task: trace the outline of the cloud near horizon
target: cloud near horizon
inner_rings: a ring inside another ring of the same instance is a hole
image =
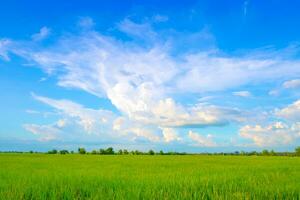
[[[100,98],[108,99],[120,113],[105,109],[91,109],[70,100],[63,99],[59,100],[33,94],[34,99],[50,106],[59,112],[62,117],[70,120],[86,134],[103,135],[106,139],[117,140],[124,138],[137,141],[142,138],[155,143],[168,143],[177,142],[184,143],[192,140],[195,145],[205,147],[217,147],[219,143],[213,140],[211,135],[203,136],[194,131],[195,128],[216,127],[238,124],[241,128],[236,137],[248,139],[258,146],[283,145],[288,144],[298,137],[295,126],[283,125],[279,122],[265,127],[260,125],[248,125],[247,110],[233,106],[213,104],[208,101],[202,102],[192,102],[180,101],[178,97],[192,94],[201,97],[205,97],[207,93],[227,92],[236,96],[245,97],[252,97],[252,92],[239,89],[245,86],[269,83],[280,80],[291,80],[283,84],[285,88],[295,88],[298,84],[294,74],[300,74],[300,60],[282,56],[277,52],[275,58],[272,52],[261,53],[257,57],[255,51],[236,56],[223,54],[221,50],[214,48],[196,51],[187,50],[174,55],[174,49],[177,44],[167,30],[163,32],[156,31],[150,22],[144,23],[137,23],[127,18],[115,25],[115,31],[126,35],[130,38],[122,40],[111,35],[105,34],[93,29],[94,21],[90,18],[81,18],[79,24],[83,30],[76,33],[69,33],[60,37],[49,45],[44,46],[36,42],[49,37],[50,29],[44,26],[40,32],[32,36],[33,41],[0,40],[0,57],[8,61],[10,54],[15,54],[41,69],[49,76],[57,77],[57,85],[64,88],[79,89]],[[64,129],[63,120],[59,123],[51,126],[30,124],[24,125],[25,129],[37,135],[42,131],[46,134],[40,137],[44,140],[52,140],[64,137]],[[295,119],[299,121],[299,103],[295,103],[277,112],[276,116],[284,116],[286,120]],[[199,43],[206,43],[205,37],[200,37]],[[159,18],[162,22],[168,18]],[[214,36],[206,37],[210,40]]]

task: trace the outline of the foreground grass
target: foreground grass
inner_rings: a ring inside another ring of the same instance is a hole
[[[217,156],[130,156],[64,155],[24,154],[0,154],[0,199],[128,199],[300,199],[300,157],[295,157]]]

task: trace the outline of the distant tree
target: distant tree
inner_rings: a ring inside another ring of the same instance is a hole
[[[59,152],[55,149],[48,151],[48,154],[57,154]]]
[[[137,150],[135,150],[134,153],[134,155],[139,155],[143,154],[143,153]]]
[[[269,151],[265,149],[262,151],[262,155],[265,156],[269,155]]]
[[[92,150],[91,154],[95,154],[93,155],[97,154],[97,151],[96,150]]]
[[[33,150],[29,151],[30,154],[31,152],[31,154],[35,152],[31,151]]]
[[[59,153],[62,154],[68,154],[69,153],[68,150],[60,150]]]
[[[70,151],[71,154],[75,154],[74,153],[73,149],[72,151]]]
[[[299,146],[295,148],[295,152],[296,156],[300,156],[300,146]]]
[[[106,151],[104,149],[100,149],[99,152],[101,155],[106,154]]]
[[[111,154],[109,155],[114,154],[114,151],[112,147],[110,147],[105,150],[106,154]]]
[[[152,150],[149,150],[148,154],[150,155],[154,155],[156,153]]]
[[[86,152],[85,148],[78,148],[78,153],[81,154],[86,154]]]
[[[269,154],[272,156],[275,156],[276,154],[277,153],[273,150],[271,150]]]
[[[164,153],[161,149],[159,152],[160,155],[164,155]]]
[[[119,155],[122,155],[123,154],[123,150],[121,148],[118,152]]]
[[[124,155],[128,155],[129,153],[127,149],[124,149],[123,152]]]
[[[257,155],[259,154],[255,151],[251,151],[253,152],[249,152],[249,155]]]

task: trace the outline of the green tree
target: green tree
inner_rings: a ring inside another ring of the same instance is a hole
[[[273,150],[271,150],[270,153],[271,156],[275,156],[276,154],[277,153]]]
[[[58,151],[55,149],[48,151],[48,154],[57,154]]]
[[[110,147],[105,150],[106,154],[111,154],[109,155],[114,154],[114,151],[112,147]]]
[[[93,155],[97,154],[97,151],[96,150],[92,150],[91,154],[95,154]]]
[[[104,149],[100,149],[99,152],[102,156],[103,155],[107,153],[106,152]]]
[[[122,155],[123,154],[123,150],[121,148],[118,152],[119,155]]]
[[[164,155],[164,153],[161,149],[159,153],[160,155]]]
[[[141,155],[143,153],[137,150],[135,150],[134,153],[134,155]]]
[[[129,153],[127,149],[124,149],[123,152],[124,155],[128,155]]]
[[[262,155],[265,156],[269,155],[269,151],[265,149],[262,151]]]
[[[60,150],[60,154],[68,154],[69,153],[68,150]]]
[[[85,148],[78,148],[78,153],[81,154],[86,154],[86,152]]]
[[[295,152],[296,156],[300,156],[300,147],[299,145],[296,149],[295,147]]]
[[[148,154],[150,155],[154,155],[156,153],[152,150],[149,150]]]

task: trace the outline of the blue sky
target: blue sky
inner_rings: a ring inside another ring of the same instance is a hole
[[[280,151],[291,150],[300,145],[300,61],[299,55],[300,25],[299,1],[262,1],[256,0],[224,1],[216,0],[175,2],[177,1],[100,1],[15,1],[1,1],[0,14],[0,88],[1,92],[0,109],[0,150],[35,150],[44,151],[54,148],[76,149],[79,145],[89,149],[109,147],[146,150],[150,149],[169,151],[207,152],[222,151],[274,149]]]

